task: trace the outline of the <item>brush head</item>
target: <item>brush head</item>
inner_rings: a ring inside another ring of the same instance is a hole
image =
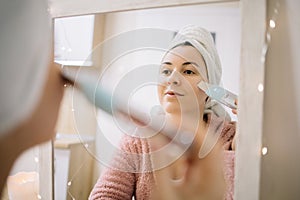
[[[74,86],[84,93],[88,100],[97,107],[101,109],[110,114],[112,114],[113,110],[117,108],[116,105],[120,105],[120,98],[116,97],[113,102],[112,93],[109,88],[107,88],[102,84],[100,80],[101,76],[101,70],[94,67],[64,66],[62,70],[62,74],[64,78],[74,83]]]
[[[209,84],[203,81],[202,81],[200,82],[199,82],[197,86],[198,86],[198,88],[202,90],[203,90],[206,94],[209,89]]]
[[[235,101],[238,97],[238,96],[223,88],[219,86],[213,85],[210,84],[203,81],[202,81],[197,84],[198,88],[202,90],[212,99],[232,109],[237,109],[237,106],[235,105]]]

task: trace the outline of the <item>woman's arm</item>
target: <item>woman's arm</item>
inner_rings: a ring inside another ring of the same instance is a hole
[[[20,144],[16,143],[15,140],[17,138],[13,137],[17,134],[16,133],[14,130],[13,132],[9,133],[6,135],[1,137],[0,140],[0,158],[1,162],[0,179],[0,189],[1,187],[0,194],[0,198],[1,196],[1,192],[4,187],[7,177],[14,163],[17,158],[21,153],[23,149],[24,148],[20,148]]]
[[[135,184],[135,176],[133,173],[125,172],[120,171],[111,169],[107,169],[100,177],[94,187],[90,195],[89,200],[103,199],[120,200],[131,200],[133,195]]]
[[[46,83],[43,89],[43,92],[41,98],[38,102],[35,109],[31,115],[24,122],[14,129],[7,133],[3,134],[0,139],[0,160],[1,164],[0,175],[0,192],[4,185],[11,168],[19,155],[24,151],[36,145],[51,140],[55,135],[55,126],[59,110],[60,104],[63,94],[63,88],[64,82],[60,74],[60,69],[53,65],[49,65],[49,71]]]
[[[134,190],[136,183],[136,176],[133,172],[134,165],[134,161],[130,161],[130,157],[126,156],[132,151],[131,147],[134,145],[129,143],[132,141],[127,139],[129,138],[127,137],[122,138],[120,147],[121,151],[115,155],[113,161],[107,169],[103,173],[98,180],[93,189],[90,195],[89,200],[103,199],[120,200],[131,200],[134,194]]]

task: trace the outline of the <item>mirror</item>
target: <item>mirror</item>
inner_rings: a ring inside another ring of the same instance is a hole
[[[119,44],[128,42],[128,38],[138,40],[144,32],[149,41],[159,47],[166,45],[172,40],[176,31],[188,24],[200,25],[212,33],[221,60],[223,71],[222,82],[224,87],[234,93],[239,95],[241,34],[241,18],[239,2],[231,2],[227,3],[220,3],[138,10],[60,18],[55,19],[55,60],[64,65],[89,67],[94,66],[100,67],[105,75],[106,80],[116,84],[127,74],[136,68],[152,64],[158,64],[161,60],[162,52],[156,49],[144,49],[122,54]],[[112,157],[111,146],[117,146],[123,133],[110,115],[94,108],[81,93],[66,85],[60,116],[57,127],[58,131],[54,146],[54,193],[55,199],[86,199],[106,164]],[[159,104],[156,92],[156,85],[148,85],[138,89],[132,96],[133,102],[140,102],[140,107],[148,112],[155,105]],[[154,34],[161,30],[161,38]],[[237,121],[236,115],[231,115],[233,121]]]

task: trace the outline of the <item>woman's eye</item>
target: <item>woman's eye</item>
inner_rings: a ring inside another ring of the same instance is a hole
[[[184,70],[184,72],[182,73],[189,75],[195,74],[195,72],[191,70]]]
[[[161,72],[161,74],[166,75],[170,75],[171,74],[171,70],[167,69],[163,69]]]

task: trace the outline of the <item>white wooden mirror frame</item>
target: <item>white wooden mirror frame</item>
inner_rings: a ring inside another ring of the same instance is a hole
[[[237,128],[238,133],[235,172],[235,190],[234,199],[252,200],[259,199],[260,181],[260,168],[262,141],[263,111],[263,102],[264,90],[259,91],[258,86],[264,83],[264,64],[261,60],[263,46],[265,42],[266,20],[266,0],[240,0],[240,5],[242,21],[242,36],[241,55],[239,101],[238,116],[239,122]],[[49,10],[53,18],[73,16],[77,15],[94,14],[124,11],[142,9],[166,7],[198,4],[219,3],[233,2],[226,0],[127,0],[49,0]],[[41,194],[48,199],[53,199],[53,178],[49,176],[44,179],[50,179],[41,181]],[[41,151],[41,157],[49,158],[50,148]],[[47,174],[52,174],[51,163],[50,168],[40,168],[40,172],[51,171]]]

